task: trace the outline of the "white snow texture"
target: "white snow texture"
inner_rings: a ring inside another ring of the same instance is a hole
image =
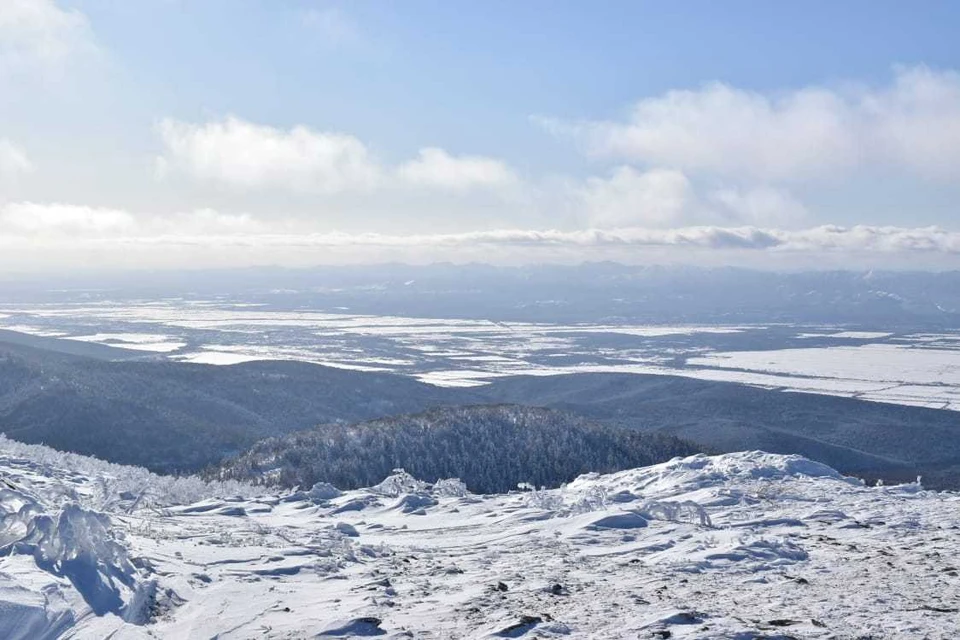
[[[342,492],[322,482],[308,490],[272,494],[248,485],[179,480],[0,438],[0,638],[306,638],[378,636],[388,638],[960,638],[960,580],[957,566],[960,495],[924,491],[919,484],[871,488],[805,458],[753,452],[691,457],[608,475],[588,474],[555,491],[526,488],[504,495],[470,495],[456,479],[427,485],[400,470],[375,488]]]

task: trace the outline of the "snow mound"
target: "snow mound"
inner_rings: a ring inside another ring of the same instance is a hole
[[[400,499],[392,508],[400,511],[405,514],[425,515],[427,508],[437,505],[438,501],[429,495],[422,493],[416,494],[408,494],[401,497]]]
[[[335,530],[339,531],[342,534],[349,537],[358,537],[359,534],[355,526],[345,522],[337,522],[334,526]]]
[[[403,469],[394,469],[393,474],[384,479],[381,483],[369,489],[375,493],[390,497],[397,497],[403,494],[411,494],[422,493],[428,490],[430,485],[415,478]]]
[[[646,527],[648,524],[647,520],[640,515],[634,512],[620,512],[607,515],[591,522],[589,526],[594,529],[636,529]]]
[[[794,564],[808,558],[808,553],[801,547],[788,539],[764,539],[760,538],[737,546],[729,551],[708,554],[703,557],[707,562],[709,567],[714,568],[725,562],[743,562],[751,565],[751,571],[767,570],[773,568]]]
[[[315,502],[325,502],[339,497],[344,494],[336,487],[329,483],[323,482],[316,482],[313,486],[306,494],[309,499]]]
[[[857,480],[847,479],[830,467],[797,455],[779,455],[756,451],[709,456],[702,454],[681,458],[648,467],[628,470],[604,476],[596,474],[584,474],[566,486],[569,490],[585,491],[592,487],[602,486],[605,491],[612,494],[659,497],[669,497],[715,487],[751,481],[779,481],[791,478],[827,479],[860,484]]]
[[[381,621],[377,618],[373,617],[365,617],[344,621],[336,621],[318,635],[322,638],[345,637],[356,637],[379,636],[385,635],[387,632],[380,628]]]

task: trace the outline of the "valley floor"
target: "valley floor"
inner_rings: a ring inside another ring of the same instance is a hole
[[[0,638],[313,638],[317,637],[454,638],[960,638],[960,494],[926,492],[917,485],[867,487],[807,459],[754,452],[692,457],[614,474],[583,476],[562,489],[484,496],[470,495],[455,481],[428,486],[400,473],[373,488],[342,493],[320,485],[310,492],[205,499],[173,507],[147,486],[132,492],[115,465],[97,474],[30,457],[33,448],[20,446],[16,451],[0,451],[0,548]]]

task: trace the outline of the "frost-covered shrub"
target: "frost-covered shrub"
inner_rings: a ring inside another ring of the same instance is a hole
[[[207,481],[195,476],[178,477],[157,475],[141,467],[114,464],[91,457],[58,451],[42,445],[23,444],[0,434],[0,455],[14,459],[15,465],[36,467],[41,475],[56,477],[55,469],[67,469],[93,479],[96,492],[91,495],[80,493],[65,483],[57,487],[44,487],[45,499],[53,506],[76,502],[82,506],[101,511],[125,510],[130,511],[143,508],[171,506],[190,503],[209,498],[240,496],[251,498],[264,495],[269,492],[266,488],[235,480]],[[135,496],[133,500],[125,500],[122,496]]]
[[[401,468],[396,468],[391,475],[387,476],[381,483],[371,487],[371,491],[386,496],[395,497],[404,494],[425,492],[429,487],[428,483],[418,480]]]
[[[23,554],[32,556],[37,566],[56,575],[68,578],[98,616],[109,612],[123,614],[126,600],[137,590],[141,575],[131,562],[126,548],[115,534],[109,516],[74,504],[65,504],[58,512],[46,513],[43,506],[26,493],[8,488],[0,491],[0,555]]]
[[[652,500],[645,503],[640,510],[641,514],[651,519],[665,520],[673,522],[682,522],[696,524],[703,526],[712,526],[709,516],[703,506],[696,502],[690,500],[677,502],[673,501],[660,501]]]
[[[558,511],[562,509],[564,505],[564,500],[562,495],[557,491],[553,491],[542,487],[538,490],[533,484],[523,482],[518,484],[518,487],[521,491],[525,491],[525,504],[529,507],[550,511]]]
[[[468,496],[469,492],[465,484],[458,478],[448,478],[439,480],[434,484],[433,489],[434,493],[442,497],[456,497],[460,498]]]
[[[595,485],[578,495],[569,507],[570,512],[574,514],[591,512],[604,509],[608,503],[607,490],[601,486]]]

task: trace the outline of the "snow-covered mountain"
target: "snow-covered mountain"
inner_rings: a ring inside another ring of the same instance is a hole
[[[689,457],[608,475],[588,474],[557,490],[526,489],[499,495],[471,495],[454,479],[429,485],[399,471],[375,487],[345,492],[320,483],[308,491],[275,494],[241,483],[205,483],[192,478],[175,479],[3,439],[0,444],[0,638],[301,638],[334,637],[441,638],[947,638],[960,637],[959,495],[924,491],[919,484],[871,488],[805,458],[753,452]]]

